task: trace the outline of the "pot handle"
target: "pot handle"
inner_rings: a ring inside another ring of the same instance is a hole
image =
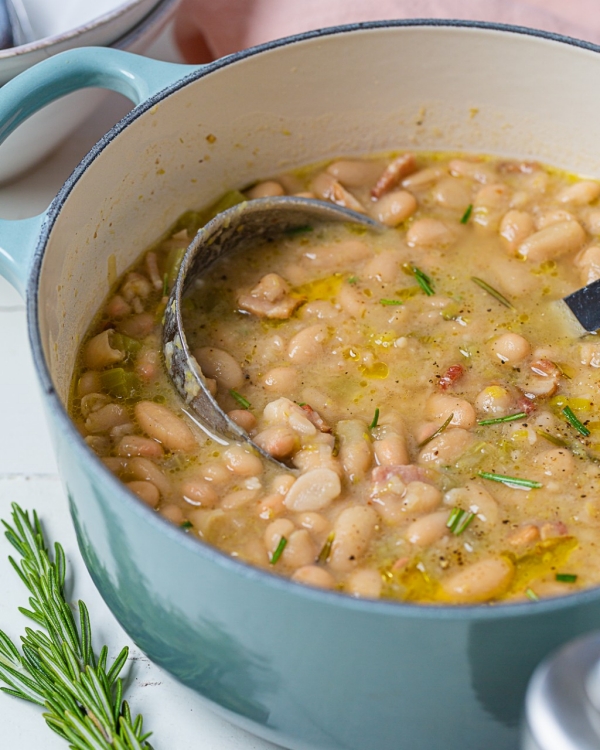
[[[199,66],[162,62],[114,49],[98,47],[90,47],[69,50],[54,56],[28,69],[0,88],[0,144],[4,141],[20,124],[49,103],[77,90],[92,87],[105,88],[124,95],[137,105],[153,96],[178,80],[198,70]],[[39,216],[19,221],[0,220],[0,274],[24,297],[37,240],[47,217],[45,212]]]

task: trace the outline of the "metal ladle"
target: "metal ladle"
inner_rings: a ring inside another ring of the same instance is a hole
[[[19,46],[34,40],[34,35],[29,18],[21,0],[0,0],[0,49],[7,49]]]
[[[276,460],[254,443],[245,431],[226,415],[210,392],[200,368],[190,351],[183,326],[181,307],[183,296],[200,276],[222,255],[236,250],[242,252],[258,243],[267,241],[299,228],[327,222],[341,222],[361,225],[373,230],[381,229],[382,225],[360,213],[318,200],[295,197],[273,197],[247,201],[219,214],[198,231],[185,253],[165,311],[163,335],[163,350],[167,372],[179,393],[195,415],[203,429],[217,439],[245,441],[256,451],[271,462]]]

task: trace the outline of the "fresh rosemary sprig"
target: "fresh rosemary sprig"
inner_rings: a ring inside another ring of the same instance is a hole
[[[462,224],[466,224],[469,220],[473,210],[473,204],[469,204],[466,209],[460,220],[461,225]]]
[[[577,417],[569,406],[563,408],[562,412],[567,421],[579,432],[582,436],[587,437],[590,435],[590,431]]]
[[[243,409],[248,410],[251,408],[251,403],[244,397],[234,389],[230,389],[229,393],[234,399]]]
[[[512,414],[501,417],[483,420],[478,421],[478,424],[482,426],[492,425],[510,422],[519,420],[527,417],[527,413],[523,412]]]
[[[277,546],[271,557],[270,562],[271,565],[275,565],[281,556],[287,544],[287,538],[282,535]]]
[[[422,448],[429,443],[434,439],[444,432],[451,422],[454,417],[454,413],[451,413],[445,421],[436,431],[416,445],[418,449]]]
[[[376,428],[377,427],[380,413],[380,409],[376,407],[372,421],[369,426],[369,429],[372,430]]]
[[[435,292],[432,279],[424,272],[416,266],[410,266],[410,270],[411,270],[417,282],[421,288],[427,296],[433,296]]]
[[[151,733],[144,733],[142,716],[132,717],[128,704],[122,698],[122,682],[119,675],[127,660],[128,648],[123,648],[111,666],[107,668],[108,649],[105,645],[97,658],[92,647],[92,633],[87,607],[79,601],[79,629],[64,594],[66,563],[64,551],[56,542],[52,561],[36,512],[32,517],[17,505],[12,504],[12,526],[3,521],[6,537],[23,558],[19,564],[10,556],[9,561],[30,593],[29,608],[18,609],[44,630],[26,629],[26,634],[21,637],[22,648],[21,652],[4,632],[0,630],[0,681],[7,686],[0,688],[3,692],[47,708],[44,718],[49,727],[66,740],[74,750],[152,750],[147,740]]]
[[[543,487],[542,483],[538,481],[504,475],[497,474],[489,472],[481,471],[477,472],[478,476],[488,480],[505,484],[505,485],[519,488],[534,489],[539,489]]]
[[[471,277],[471,280],[481,288],[493,297],[500,303],[504,306],[510,309],[514,309],[512,303],[497,290],[493,287],[483,280],[477,277]]]
[[[474,513],[470,511],[466,511],[457,507],[454,507],[451,512],[446,525],[450,530],[450,531],[457,536],[463,533],[468,527],[475,517]]]

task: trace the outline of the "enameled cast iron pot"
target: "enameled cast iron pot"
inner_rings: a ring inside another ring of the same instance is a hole
[[[490,607],[429,607],[359,600],[303,587],[248,567],[190,538],[130,495],[87,448],[64,411],[77,346],[115,276],[119,274],[185,210],[209,203],[229,188],[327,157],[403,148],[465,150],[534,158],[600,178],[599,120],[600,48],[524,29],[460,23],[416,21],[345,27],[302,35],[237,54],[201,68],[164,64],[107,49],[76,50],[43,62],[2,88],[0,95],[0,132],[5,136],[32,112],[70,91],[90,85],[114,89],[128,95],[138,106],[89,153],[42,217],[0,224],[0,272],[27,296],[30,339],[82,554],[103,597],[129,634],[150,657],[203,695],[229,719],[261,736],[295,750],[467,750],[515,748],[524,689],[534,667],[552,648],[600,624],[600,589],[558,599]]]

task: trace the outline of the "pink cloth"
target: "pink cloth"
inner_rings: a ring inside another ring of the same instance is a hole
[[[407,18],[426,18],[483,20],[538,28],[600,43],[600,0],[183,0],[176,23],[176,35],[183,53],[190,62],[205,62],[254,45],[292,34],[333,25],[364,21]]]

